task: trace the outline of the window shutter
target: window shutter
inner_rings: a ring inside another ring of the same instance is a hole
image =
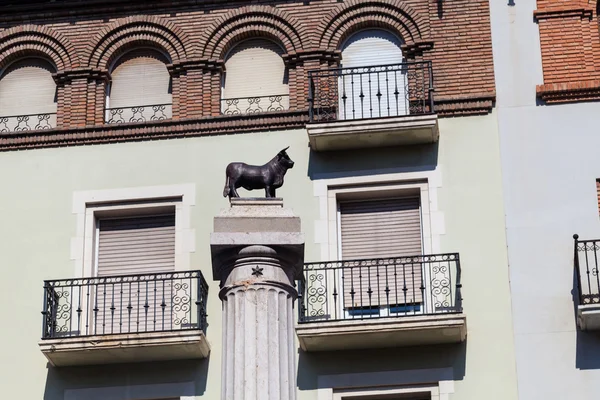
[[[119,108],[124,108],[122,118],[127,122],[132,117],[140,117],[130,110],[133,107],[146,106],[141,114],[145,120],[150,120],[155,113],[153,109],[147,106],[167,104],[164,111],[166,118],[170,118],[172,114],[171,78],[165,64],[167,61],[162,55],[151,50],[143,49],[128,53],[120,59],[111,73],[110,95],[108,101],[108,108],[112,109]],[[111,120],[108,114],[106,120]]]
[[[403,62],[403,57],[400,40],[394,35],[384,30],[371,29],[358,32],[351,37],[342,48],[342,68],[353,68],[339,78],[340,96],[340,102],[339,119],[354,119],[383,117],[405,115],[408,109],[405,95],[408,82],[405,70],[396,69],[386,72],[381,68],[372,68],[368,70],[363,67],[374,67],[392,64],[399,64]]]
[[[233,111],[237,108],[241,113],[248,113],[262,111],[272,111],[268,108],[283,109],[289,109],[289,92],[286,68],[282,56],[284,51],[276,44],[268,40],[260,39],[254,39],[245,41],[234,47],[228,56],[225,65],[225,73],[222,90],[222,99],[229,99],[243,98],[235,104],[222,100],[222,112],[226,114]],[[260,99],[258,104],[250,102],[248,98],[257,98],[255,97],[268,96]],[[280,98],[273,96],[284,95]]]
[[[420,200],[418,197],[403,198],[345,202],[340,203],[341,225],[341,251],[343,260],[353,260],[375,258],[389,258],[405,256],[422,255]],[[345,269],[343,281],[346,307],[367,307],[371,305],[417,303],[422,301],[421,284],[422,273],[420,264],[392,265],[384,262],[383,265],[367,264],[372,267],[357,267]],[[373,292],[369,298],[369,288]],[[355,294],[351,296],[352,288]]]
[[[0,79],[0,117],[5,116],[18,116],[34,114],[41,114],[56,113],[57,109],[56,100],[56,86],[52,76],[54,69],[51,64],[44,60],[40,59],[25,59],[10,66]],[[54,114],[49,122],[52,126],[56,126],[56,117]],[[29,126],[33,128],[37,122],[37,119],[32,119]]]
[[[102,219],[98,221],[97,277],[168,272],[174,271],[175,257],[175,214],[164,215],[113,219]],[[138,316],[145,323],[148,319],[145,315],[146,309],[156,325],[149,330],[165,330],[170,328],[172,311],[170,298],[171,282],[167,281],[144,280],[140,283],[98,285],[98,319],[95,325],[101,334],[134,332],[138,330],[136,323]],[[165,306],[161,307],[164,297]],[[149,307],[145,307],[147,301]]]

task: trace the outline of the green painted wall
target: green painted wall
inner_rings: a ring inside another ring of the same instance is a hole
[[[229,204],[222,196],[225,164],[235,160],[263,164],[283,147],[291,146],[288,152],[296,164],[286,177],[286,184],[278,193],[301,218],[306,238],[306,260],[318,260],[321,249],[315,244],[314,223],[319,212],[318,200],[313,194],[313,180],[322,176],[351,175],[358,169],[364,174],[427,168],[441,168],[443,182],[439,194],[439,209],[443,211],[446,232],[441,241],[442,251],[460,252],[463,271],[463,295],[468,327],[468,338],[466,344],[389,350],[307,354],[299,353],[299,400],[316,399],[317,376],[321,374],[452,367],[456,381],[454,399],[516,399],[513,346],[508,283],[496,116],[489,116],[440,120],[440,143],[435,145],[331,154],[310,154],[304,130],[38,150],[0,154],[3,189],[0,201],[4,239],[0,243],[0,263],[3,273],[3,288],[0,292],[0,318],[5,348],[0,354],[0,385],[6,398],[57,400],[82,398],[81,391],[109,387],[119,398],[139,385],[163,384],[177,392],[176,385],[191,382],[192,395],[215,400],[220,398],[220,312],[217,282],[212,282],[209,242],[213,215]],[[38,348],[41,331],[42,280],[72,277],[76,268],[71,258],[71,239],[76,233],[76,217],[72,212],[73,192],[78,191],[179,184],[194,183],[196,187],[196,206],[192,208],[192,227],[196,229],[196,250],[191,259],[192,267],[203,270],[210,285],[208,338],[213,348],[210,360],[96,367],[50,368]]]

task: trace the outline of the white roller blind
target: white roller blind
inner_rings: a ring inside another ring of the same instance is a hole
[[[225,63],[225,72],[222,89],[222,110],[223,114],[234,113],[248,113],[266,111],[273,111],[289,108],[289,93],[287,73],[282,57],[284,51],[276,44],[268,40],[258,39],[254,39],[245,41],[234,47],[228,56]],[[225,100],[242,98],[236,102]]]
[[[343,260],[396,257],[422,254],[421,231],[420,200],[417,196],[404,198],[345,202],[340,203],[341,252]],[[346,307],[366,307],[378,304],[394,304],[417,303],[422,301],[421,284],[422,273],[420,264],[394,265],[384,263],[377,266],[347,269],[344,275],[344,303]],[[369,298],[369,288],[373,292]]]
[[[52,76],[54,69],[50,63],[41,59],[25,59],[11,65],[0,77],[0,117],[47,114],[51,113],[55,114],[57,110],[56,99],[56,86]],[[7,127],[14,128],[19,124],[15,118],[11,118],[0,125],[0,130]],[[55,126],[57,118],[53,114],[45,125]],[[34,128],[39,121],[35,118],[30,118],[29,127]]]
[[[151,120],[153,115],[162,116],[163,112],[168,119],[172,114],[171,78],[165,64],[167,60],[160,54],[152,50],[141,49],[125,54],[118,62],[111,72],[111,80],[108,104],[108,109],[124,108],[121,118],[125,120],[116,122],[127,122],[132,118],[141,117],[145,120]],[[151,105],[167,104],[164,110],[154,110]],[[144,106],[145,110],[137,113],[130,108]],[[107,122],[112,115],[107,114]],[[112,114],[113,120],[116,115]]]
[[[342,68],[352,68],[351,72],[347,70],[339,79],[340,104],[339,102],[339,119],[354,119],[383,117],[405,115],[408,109],[405,96],[407,83],[406,72],[398,68],[394,69],[374,68],[368,69],[364,67],[374,67],[392,64],[399,64],[403,62],[403,57],[400,40],[393,34],[385,30],[369,29],[353,34],[342,48]]]
[[[112,219],[102,219],[98,221],[97,272],[98,277],[167,272],[174,272],[175,254],[175,214]],[[141,321],[145,324],[151,321],[149,330],[167,330],[171,327],[172,303],[170,298],[172,290],[170,281],[143,280],[142,282],[98,286],[98,319],[95,325],[99,334],[136,332],[140,328],[136,322]],[[165,307],[161,307],[164,301]]]

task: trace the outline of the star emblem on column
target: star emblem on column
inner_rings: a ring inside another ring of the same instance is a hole
[[[258,277],[263,275],[263,268],[261,267],[257,266],[253,268],[252,269],[252,275]]]

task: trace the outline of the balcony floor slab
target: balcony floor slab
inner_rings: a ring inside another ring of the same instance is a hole
[[[39,346],[42,352],[53,366],[68,366],[124,363],[206,358],[210,352],[210,346],[206,339],[204,332],[200,330],[185,330],[187,331],[104,335],[56,338],[40,340]]]
[[[312,123],[307,125],[307,129],[311,148],[315,151],[344,150],[372,147],[382,147],[417,144],[433,143],[438,141],[439,136],[438,119],[436,114],[430,115],[405,116],[386,118],[379,118],[356,120],[344,120],[320,123]]]
[[[466,340],[466,316],[463,312],[453,314],[445,314],[412,316],[392,318],[382,318],[302,323],[296,326],[296,331],[301,347],[304,351],[323,351],[380,348],[399,347],[448,343],[458,343]]]
[[[577,311],[577,321],[579,326],[581,330],[588,331],[600,331],[600,304],[587,304],[585,305],[579,305]]]

